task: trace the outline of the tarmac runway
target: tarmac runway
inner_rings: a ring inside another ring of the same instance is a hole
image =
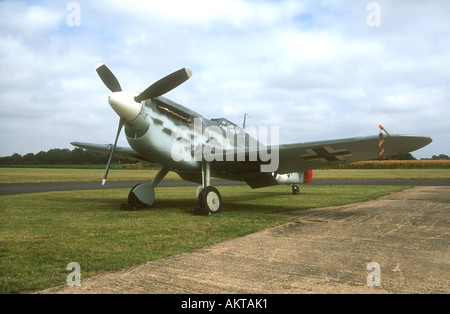
[[[23,194],[45,192],[60,191],[83,190],[112,189],[131,188],[136,185],[146,181],[108,181],[104,187],[98,182],[67,182],[45,183],[28,183],[6,184],[0,184],[0,195],[6,195]],[[450,186],[450,180],[314,180],[308,185],[398,185],[421,186]],[[198,184],[182,180],[162,180],[158,186],[159,187],[192,186],[198,186]],[[237,185],[244,185],[246,183],[226,180],[212,180],[212,186]]]
[[[80,287],[61,286],[39,292],[47,294],[84,294],[97,293],[118,294],[135,293],[158,294],[280,294],[321,293],[450,293],[450,230],[449,226],[450,206],[450,186],[420,186],[370,201],[341,206],[305,210],[284,214],[292,219],[289,223],[191,252],[181,254],[82,280]]]

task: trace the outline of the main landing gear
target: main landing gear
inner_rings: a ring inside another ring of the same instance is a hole
[[[222,199],[218,190],[214,187],[210,185],[210,163],[204,163],[202,167],[202,184],[197,191],[197,194],[199,202],[199,208],[195,208],[194,215],[209,215],[219,213],[222,211]],[[121,206],[121,209],[129,211],[134,210],[148,206],[152,206],[155,200],[155,188],[167,174],[170,171],[166,168],[162,167],[151,183],[145,183],[134,186],[129,193],[128,198],[128,203]]]
[[[215,187],[211,186],[206,186],[208,187],[203,188],[198,197],[199,201],[200,209],[200,211],[204,212],[205,215],[220,213],[222,210],[222,201],[221,196],[219,192]]]
[[[295,195],[299,195],[300,193],[299,187],[296,185],[292,185],[292,194]]]
[[[121,210],[135,210],[147,206],[152,206],[155,200],[155,193],[154,189],[161,181],[165,177],[169,171],[169,169],[162,167],[155,177],[151,183],[147,183],[139,184],[133,187],[128,196],[128,203],[121,206]]]
[[[208,215],[220,213],[222,210],[222,199],[220,194],[218,190],[214,187],[210,185],[210,163],[205,162],[202,167],[202,186],[198,188],[197,193],[199,201],[199,208],[196,208],[194,214],[197,215]]]

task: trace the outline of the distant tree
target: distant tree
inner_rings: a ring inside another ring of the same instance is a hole
[[[13,164],[18,164],[22,162],[22,156],[20,154],[16,153],[14,153],[11,157]]]
[[[11,156],[4,156],[6,157],[1,157],[0,159],[0,163],[3,164],[13,164],[13,160]]]
[[[444,154],[439,154],[438,156],[434,155],[433,155],[431,159],[434,160],[449,160],[450,158],[450,157]]]
[[[5,165],[28,164],[106,164],[108,160],[109,156],[102,155],[97,153],[78,148],[74,148],[72,151],[68,149],[51,149],[47,152],[41,151],[37,154],[29,153],[23,156],[17,153],[10,156],[0,157],[0,163]],[[120,161],[116,157],[113,161],[114,162]]]
[[[35,154],[31,153],[29,153],[25,155],[22,158],[22,162],[28,164],[35,164],[36,162],[36,158]]]
[[[35,159],[36,157],[36,162],[39,164],[44,164],[48,163],[47,153],[43,151],[40,151],[40,152],[36,154]]]
[[[71,151],[68,149],[51,149],[48,153],[52,164],[66,164],[70,163],[70,161]]]
[[[80,164],[84,162],[87,162],[87,157],[85,152],[86,151],[80,148],[76,148],[72,150],[70,158],[71,163],[76,164]]]

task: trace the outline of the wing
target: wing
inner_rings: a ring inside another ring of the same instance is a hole
[[[285,173],[323,168],[336,165],[366,160],[373,160],[379,158],[379,140],[378,136],[372,136],[368,137],[364,137],[325,141],[296,144],[280,145],[279,150],[279,164],[278,173]],[[401,135],[393,135],[384,138],[384,154],[386,158],[411,152],[421,148],[431,143],[432,139],[429,137],[424,137]]]
[[[113,145],[85,143],[79,142],[72,142],[71,145],[101,154],[108,156],[110,155]],[[135,161],[150,161],[146,157],[135,152],[133,149],[125,147],[116,147],[116,150],[114,156],[115,157],[123,159],[127,159]]]
[[[331,166],[359,161],[379,159],[379,140],[377,135],[370,137],[364,137],[325,141],[282,145],[279,146],[278,165],[276,172],[280,174],[324,168]],[[262,162],[259,158],[259,153],[256,149],[246,149],[245,152],[235,150],[230,154],[234,157],[233,161],[225,161],[231,152],[224,152],[223,161],[212,161],[211,170],[215,177],[247,182],[252,188],[256,188],[278,184],[274,179],[271,172],[260,172],[260,165],[276,161]],[[432,139],[428,137],[424,137],[400,135],[393,135],[384,139],[385,158],[403,154],[417,150],[431,143]],[[130,148],[123,147],[117,147],[115,157],[139,161],[151,161]],[[73,142],[72,145],[109,156],[112,145],[107,145]],[[200,173],[177,172],[184,180],[202,183]],[[258,157],[257,161],[249,161],[252,155]],[[246,161],[239,161],[243,154]]]
[[[244,181],[253,188],[268,186],[278,184],[271,172],[261,172],[261,165],[273,163],[279,167],[274,172],[281,174],[317,169],[348,163],[366,160],[373,160],[379,158],[379,140],[378,136],[352,138],[326,141],[303,143],[280,145],[278,148],[278,164],[275,159],[277,154],[273,153],[269,150],[269,155],[272,154],[271,160],[264,162],[260,160],[258,149],[246,149],[245,152],[240,151],[229,152],[225,152],[223,161],[228,154],[234,155],[234,160],[238,160],[239,156],[245,155],[245,162],[233,161],[212,162],[212,169],[215,176],[227,179]],[[423,147],[432,142],[431,138],[427,137],[410,136],[402,135],[394,135],[384,138],[384,143],[385,157],[389,157],[403,154],[414,151]],[[258,160],[254,161],[248,161],[250,156],[258,156]]]

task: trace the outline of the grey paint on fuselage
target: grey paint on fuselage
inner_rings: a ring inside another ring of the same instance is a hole
[[[125,132],[128,143],[136,152],[146,157],[152,162],[160,164],[163,159],[164,166],[176,172],[200,172],[202,165],[202,158],[195,159],[196,150],[201,152],[209,138],[204,136],[205,129],[216,132],[212,135],[215,138],[217,147],[224,151],[228,148],[236,148],[244,149],[249,142],[249,136],[240,128],[225,119],[214,119],[210,120],[205,118],[193,111],[164,97],[158,97],[151,100],[147,100],[143,102],[141,112],[135,120],[125,123]],[[186,159],[179,161],[175,161],[171,154],[173,147],[178,144],[182,144],[188,152],[190,159]],[[244,168],[248,171],[248,166],[244,165],[241,167],[236,167],[234,172],[243,172],[238,168]],[[190,132],[175,132],[182,127],[186,128]],[[213,161],[212,166],[212,171],[217,173],[217,166]],[[239,141],[236,137],[245,135],[245,139]],[[240,134],[227,135],[230,130]],[[238,164],[244,161],[239,162],[232,160],[231,162]],[[230,123],[227,125],[222,123],[224,120]],[[234,136],[232,142],[226,140]],[[252,138],[253,143],[257,143],[256,139]],[[201,126],[200,128],[197,121],[201,121]],[[230,145],[225,148],[224,145]]]

